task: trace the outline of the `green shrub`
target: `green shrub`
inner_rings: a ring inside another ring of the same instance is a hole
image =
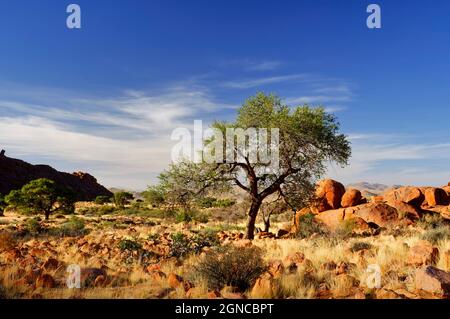
[[[142,249],[142,245],[138,242],[133,240],[126,239],[122,239],[119,243],[118,245],[119,247],[122,251],[126,250],[133,251]]]
[[[192,253],[196,254],[201,252],[204,247],[208,247],[215,246],[219,244],[216,234],[202,232],[194,235],[190,237],[182,233],[176,233],[171,235],[172,243],[170,249],[170,255],[174,257],[183,257],[187,255]]]
[[[207,282],[209,289],[221,289],[225,286],[237,287],[240,291],[244,291],[251,287],[259,276],[266,270],[266,266],[263,260],[261,250],[256,247],[238,247],[231,245],[227,245],[218,247],[204,257],[194,269],[196,274]]]
[[[26,221],[25,228],[27,232],[28,233],[32,235],[36,235],[40,234],[43,230],[43,228],[41,224],[41,218],[39,217],[33,217],[35,218],[31,218]]]
[[[72,216],[68,221],[64,223],[58,228],[54,228],[50,230],[50,234],[57,236],[66,237],[73,237],[82,236],[86,235],[89,231],[85,228],[85,223],[84,219],[74,216]]]
[[[433,214],[425,214],[421,217],[417,223],[418,226],[424,229],[431,229],[443,227],[447,224],[445,220],[440,214],[436,213],[431,213]]]
[[[109,203],[113,202],[112,201],[112,198],[108,196],[98,196],[96,197],[94,202],[97,204],[102,205]]]
[[[194,221],[202,223],[207,223],[209,219],[207,214],[199,212],[193,211],[180,210],[175,216],[176,222],[181,223],[181,222],[188,223],[192,221]]]
[[[188,223],[192,221],[193,219],[193,214],[192,212],[181,210],[183,211],[178,212],[175,217],[176,218],[176,222],[179,223],[183,222]]]
[[[369,243],[363,242],[355,242],[351,244],[350,250],[353,252],[357,252],[363,250],[369,250],[374,247]]]
[[[299,221],[298,230],[296,237],[303,239],[303,238],[307,238],[314,234],[324,235],[328,234],[328,233],[325,227],[320,223],[315,220],[315,215],[310,213],[311,214],[306,214],[300,217]]]
[[[197,201],[197,205],[202,208],[206,208],[219,207],[223,208],[230,207],[236,204],[236,201],[229,199],[218,199],[211,197],[205,197]]]
[[[340,222],[334,234],[336,236],[335,237],[344,239],[352,236],[354,230],[357,225],[356,224],[355,220],[351,219],[347,219]]]
[[[446,240],[450,240],[450,228],[447,226],[442,226],[428,230],[422,235],[422,239],[426,240],[434,244],[438,244],[439,241]]]

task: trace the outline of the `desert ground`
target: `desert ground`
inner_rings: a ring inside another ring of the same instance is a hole
[[[244,239],[247,207],[244,200],[228,207],[205,208],[188,217],[161,207],[151,207],[137,200],[120,209],[110,204],[99,205],[92,202],[77,202],[75,215],[53,214],[49,220],[8,210],[0,218],[0,296],[4,298],[228,298],[236,299],[250,298],[336,298],[340,299],[447,298],[449,293],[450,262],[449,187],[431,188],[402,187],[385,191],[384,194],[365,198],[357,190],[343,189],[336,181],[328,180],[320,184],[321,201],[316,205],[296,212],[289,210],[273,215],[269,232],[258,231],[253,241]],[[71,264],[80,269],[80,288],[67,286]],[[256,226],[263,229],[263,221],[259,215]]]

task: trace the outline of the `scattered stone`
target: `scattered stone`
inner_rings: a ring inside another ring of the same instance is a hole
[[[59,264],[58,260],[57,260],[54,258],[48,258],[44,263],[42,266],[42,269],[49,271],[50,270],[56,270],[58,268]]]
[[[170,273],[167,277],[167,282],[169,286],[170,287],[175,289],[180,287],[183,286],[183,278],[178,275],[174,273]]]
[[[427,241],[419,241],[410,249],[408,257],[408,263],[414,265],[435,265],[439,257],[439,251],[437,248],[432,246],[432,244]]]
[[[55,288],[56,284],[55,280],[54,279],[51,275],[47,274],[41,274],[36,280],[35,284],[36,288]]]
[[[449,296],[450,292],[450,273],[444,271],[435,267],[431,266],[427,266],[417,270],[415,276],[415,283],[416,289],[418,289],[442,295]]]

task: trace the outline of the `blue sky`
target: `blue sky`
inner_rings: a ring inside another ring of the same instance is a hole
[[[83,170],[91,173],[107,186],[143,189],[170,162],[171,132],[175,127],[191,127],[194,120],[232,119],[236,108],[243,100],[259,91],[274,92],[291,104],[323,105],[336,114],[353,144],[353,157],[347,169],[330,168],[328,175],[346,183],[362,181],[396,184],[441,185],[450,181],[450,127],[447,122],[450,117],[450,1],[305,1],[166,1],[109,1],[0,0],[0,146],[6,149],[9,156],[22,158],[33,163],[46,163],[65,171]],[[78,3],[82,11],[82,30],[69,30],[66,26],[66,5]],[[366,6],[374,2],[381,6],[382,29],[373,30],[366,28]]]

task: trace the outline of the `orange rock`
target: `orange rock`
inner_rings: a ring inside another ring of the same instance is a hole
[[[328,205],[329,209],[336,209],[341,207],[341,201],[343,196],[345,192],[345,187],[340,183],[334,180],[330,179],[326,179],[318,182],[316,189],[316,195],[315,193],[317,199],[326,199],[326,205]]]
[[[443,295],[448,296],[450,295],[450,273],[444,271],[432,266],[427,266],[416,271],[415,276],[415,283],[416,289],[422,290]]]
[[[446,191],[440,188],[434,188],[430,187],[425,190],[425,201],[429,206],[433,207],[439,205],[445,205],[443,206],[449,205],[449,197]]]
[[[413,220],[416,220],[420,218],[421,214],[420,210],[414,206],[408,204],[401,201],[396,200],[394,201],[388,202],[388,205],[393,207],[397,209],[398,213],[404,217],[409,218]]]
[[[384,201],[384,197],[382,196],[373,196],[371,197],[371,201],[372,203],[376,203],[383,202]]]
[[[174,273],[170,273],[167,277],[167,282],[169,286],[170,287],[175,289],[182,286],[183,285],[183,281],[182,277]]]
[[[439,250],[435,247],[431,246],[433,245],[427,241],[419,241],[410,249],[408,257],[408,263],[415,265],[435,265],[439,257]]]
[[[59,264],[58,260],[57,260],[54,258],[50,258],[46,260],[42,266],[43,269],[46,270],[56,270],[58,268]]]
[[[221,296],[220,292],[216,291],[209,291],[206,296],[208,300],[209,299],[214,299],[221,298]]]
[[[274,277],[279,277],[283,274],[284,270],[284,268],[283,264],[281,260],[273,260],[271,261],[270,261],[268,266],[268,270],[267,270],[269,274]]]
[[[56,283],[54,279],[51,275],[47,274],[41,274],[36,280],[35,284],[36,288],[54,288],[56,285]]]
[[[396,209],[384,203],[369,203],[354,213],[369,223],[372,222],[379,226],[384,227],[392,225],[398,224],[398,213]]]
[[[344,194],[341,201],[341,206],[345,208],[348,207],[356,206],[360,204],[362,199],[362,195],[360,191],[355,189],[348,189]]]
[[[389,191],[384,195],[384,199],[388,202],[401,201],[416,207],[416,208],[420,208],[425,199],[425,197],[421,190],[417,187],[405,186]]]
[[[276,282],[271,275],[266,273],[257,279],[251,291],[252,298],[267,299],[272,298],[277,295],[277,292],[279,288],[279,286]]]

